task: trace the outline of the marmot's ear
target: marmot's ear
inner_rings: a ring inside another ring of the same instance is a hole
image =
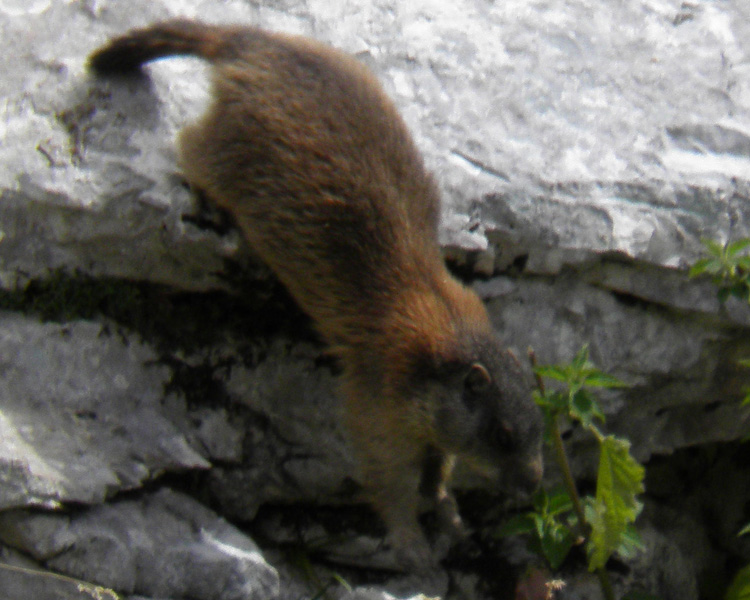
[[[476,362],[471,365],[467,374],[464,380],[464,385],[467,391],[474,393],[481,393],[487,390],[492,383],[492,378],[489,372],[485,366],[479,362]]]

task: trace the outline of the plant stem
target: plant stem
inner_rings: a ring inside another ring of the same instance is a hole
[[[552,444],[555,460],[561,470],[565,487],[572,501],[575,513],[578,519],[578,524],[579,534],[581,538],[587,538],[586,523],[585,513],[567,457],[558,421],[557,415],[551,425]]]
[[[562,472],[563,476],[564,484],[573,503],[574,510],[578,518],[578,523],[579,535],[584,539],[588,538],[587,524],[583,507],[567,457],[565,450],[563,441],[558,422],[558,417],[555,417],[551,427],[553,447],[555,459]],[[602,567],[595,570],[603,593],[605,600],[615,600],[613,589],[607,571]]]
[[[603,594],[606,600],[615,600],[614,592],[606,569],[602,567],[597,569],[596,571],[600,584]]]
[[[551,424],[550,429],[552,440],[552,446],[555,460],[562,472],[564,485],[572,501],[578,520],[579,534],[585,541],[588,537],[588,529],[582,502],[575,483],[565,449],[559,425],[559,416],[555,415]],[[605,600],[615,600],[613,589],[606,568],[600,567],[596,571]],[[535,373],[536,383],[541,395],[545,394],[545,386],[541,376]],[[536,356],[530,348],[528,354],[533,367],[537,366]]]

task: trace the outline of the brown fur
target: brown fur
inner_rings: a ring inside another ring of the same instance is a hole
[[[143,62],[178,53],[200,56],[213,63],[213,103],[201,120],[185,128],[180,137],[181,166],[190,183],[233,216],[250,245],[279,277],[340,359],[348,428],[360,459],[364,484],[398,551],[415,566],[429,564],[429,549],[416,521],[419,489],[435,502],[445,524],[460,530],[460,520],[446,485],[455,454],[464,457],[481,470],[529,488],[541,478],[540,446],[541,422],[520,367],[496,342],[485,308],[475,293],[454,279],[445,268],[438,244],[439,194],[403,122],[372,74],[353,58],[311,40],[242,27],[224,27],[177,20],[130,32],[91,55],[91,66],[99,72],[126,72],[138,69]]]

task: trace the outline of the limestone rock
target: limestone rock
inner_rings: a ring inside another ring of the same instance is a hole
[[[266,562],[255,544],[239,531],[193,500],[166,488],[156,493],[134,500],[125,500],[69,515],[11,511],[0,514],[0,540],[21,550],[55,570],[129,594],[135,593],[156,598],[204,598],[208,600],[270,600],[278,595],[278,574]]]
[[[0,313],[0,365],[3,375],[0,385],[0,468],[3,476],[0,491],[0,508],[34,505],[53,507],[67,502],[99,503],[119,490],[135,488],[164,471],[208,467],[208,453],[200,454],[188,441],[187,415],[184,408],[163,406],[163,387],[171,375],[166,367],[154,364],[154,351],[134,340],[125,341],[101,323],[79,321],[63,324],[46,323],[14,313]]]
[[[329,369],[315,366],[321,349],[304,343],[294,344],[280,338],[272,343],[265,358],[252,368],[236,366],[226,384],[231,398],[239,404],[250,408],[252,413],[261,417],[245,421],[247,451],[242,465],[218,465],[210,473],[212,491],[227,513],[243,520],[252,518],[260,505],[267,502],[335,500],[337,494],[351,501],[351,478],[357,474],[349,444],[340,420],[341,404],[335,393],[335,380]]]
[[[37,600],[90,600],[95,597],[104,600],[120,600],[120,596],[113,591],[90,583],[62,577],[57,574],[43,568],[20,553],[0,545],[0,596],[5,600],[26,600],[30,598]]]

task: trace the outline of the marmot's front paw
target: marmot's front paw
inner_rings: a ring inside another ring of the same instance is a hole
[[[457,542],[465,539],[468,535],[468,531],[463,522],[460,516],[456,502],[452,495],[446,495],[438,500],[436,504],[436,513],[440,530],[449,535],[453,542]]]

